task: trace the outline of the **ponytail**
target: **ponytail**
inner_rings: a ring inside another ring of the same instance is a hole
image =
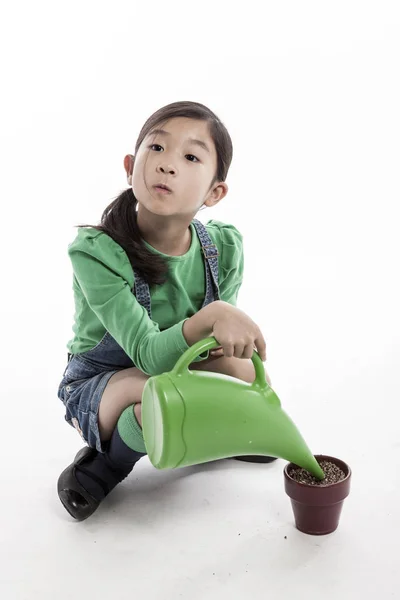
[[[76,227],[91,227],[107,234],[118,244],[124,249],[128,257],[132,267],[150,286],[163,284],[167,280],[168,270],[168,265],[164,258],[154,253],[145,245],[140,233],[137,222],[137,200],[131,187],[121,193],[117,198],[106,207],[102,215],[100,225],[79,225]]]

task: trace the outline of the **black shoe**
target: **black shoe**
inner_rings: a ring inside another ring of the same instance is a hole
[[[58,493],[61,501],[69,514],[80,522],[92,515],[106,496],[122,481],[129,475],[137,461],[145,455],[145,453],[134,450],[127,446],[119,435],[118,426],[116,426],[110,440],[106,445],[107,449],[103,454],[92,448],[85,447],[78,452],[72,464],[63,471],[58,480]]]
[[[58,480],[58,494],[62,503],[70,515],[78,521],[82,521],[92,515],[98,507],[101,501],[90,494],[79,482],[76,476],[76,470],[78,469],[88,474],[89,473],[82,465],[85,461],[89,461],[98,454],[97,450],[89,447],[84,447],[76,454],[74,461],[61,474]],[[104,497],[110,491],[106,483],[94,474],[90,472],[90,477],[104,490]]]
[[[256,455],[245,455],[243,456],[231,457],[232,459],[246,462],[259,463],[270,463],[278,459],[276,458],[278,457],[273,457],[261,455],[260,456]]]

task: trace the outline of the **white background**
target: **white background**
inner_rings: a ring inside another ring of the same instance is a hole
[[[397,598],[399,557],[400,437],[398,421],[400,338],[399,249],[400,21],[397,2],[199,2],[15,2],[0,10],[1,89],[0,112],[2,314],[1,391],[2,404],[0,594],[8,600],[90,597],[194,599],[284,598],[295,592],[298,598]],[[56,480],[82,443],[63,419],[63,408],[55,393],[66,363],[66,343],[73,335],[72,271],[66,251],[79,223],[98,222],[105,206],[126,186],[122,158],[132,151],[141,126],[156,109],[179,99],[204,102],[225,122],[234,142],[234,158],[228,178],[229,194],[216,208],[199,213],[202,222],[212,218],[235,224],[245,236],[246,268],[239,304],[261,327],[267,341],[267,366],[275,391],[314,452],[330,454],[346,460],[353,469],[353,483],[337,533],[321,538],[306,537],[294,529],[290,503],[283,490],[282,460],[268,466],[226,461],[179,471],[157,472],[145,458],[88,522],[73,524],[57,499]]]

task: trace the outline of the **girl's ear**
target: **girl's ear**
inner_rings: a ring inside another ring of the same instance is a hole
[[[229,188],[225,182],[219,182],[212,190],[207,197],[203,204],[208,207],[214,206],[227,195]]]
[[[127,180],[129,185],[132,185],[132,176],[135,158],[133,155],[129,154],[125,156],[124,161],[124,166],[127,176]]]

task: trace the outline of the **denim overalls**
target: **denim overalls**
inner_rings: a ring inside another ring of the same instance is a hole
[[[71,425],[76,428],[86,443],[100,452],[104,452],[105,448],[100,439],[98,424],[98,411],[103,392],[112,375],[123,369],[135,366],[133,362],[121,347],[107,331],[98,344],[89,351],[74,355],[68,354],[68,363],[58,390],[58,396],[63,402],[66,408],[65,420]],[[218,249],[213,243],[204,225],[195,218],[192,222],[194,226],[201,244],[204,259],[206,286],[205,297],[202,308],[219,298],[218,271]],[[137,300],[147,311],[151,319],[151,298],[148,284],[134,271],[135,283],[132,291],[135,295]]]

